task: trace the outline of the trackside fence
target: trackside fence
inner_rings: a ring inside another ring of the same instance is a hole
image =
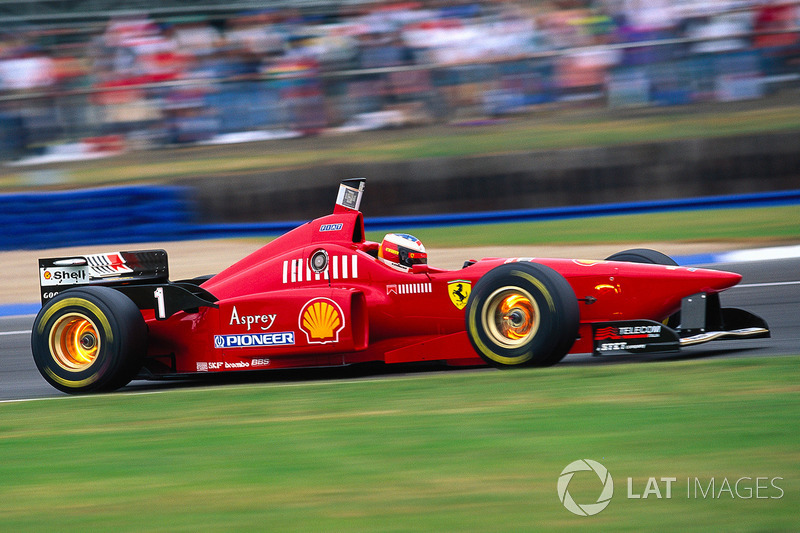
[[[191,188],[172,186],[128,186],[88,190],[6,194],[0,195],[0,250],[55,248],[80,245],[133,243],[235,237],[280,235],[306,221],[203,224],[194,221],[202,219],[195,211]],[[395,217],[370,217],[365,220],[366,230],[379,230],[561,219],[686,210],[800,205],[800,189],[786,191],[679,199],[535,209]]]

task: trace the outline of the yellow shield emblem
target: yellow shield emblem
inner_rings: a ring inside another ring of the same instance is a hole
[[[448,282],[448,291],[451,302],[460,310],[466,306],[471,290],[471,282],[466,280],[457,280]]]

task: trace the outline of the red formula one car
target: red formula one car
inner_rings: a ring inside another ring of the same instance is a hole
[[[118,389],[137,376],[154,379],[214,372],[346,365],[364,362],[398,363],[439,360],[454,365],[490,364],[499,367],[543,366],[558,363],[567,353],[622,354],[673,350],[714,339],[770,336],[764,320],[740,309],[721,308],[718,293],[740,282],[739,274],[678,266],[667,256],[651,250],[629,250],[600,261],[532,258],[490,258],[466,262],[460,270],[441,270],[428,265],[423,245],[411,236],[390,234],[380,243],[366,241],[360,205],[365,179],[350,179],[341,183],[333,214],[311,221],[276,239],[215,276],[175,282],[168,281],[167,253],[162,250],[111,253],[39,260],[43,307],[34,321],[31,346],[37,367],[47,381],[62,391],[77,393]]]

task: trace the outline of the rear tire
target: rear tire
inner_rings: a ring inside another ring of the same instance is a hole
[[[568,352],[578,335],[579,317],[578,302],[573,290],[565,278],[549,267],[535,263],[519,262],[498,266],[479,279],[472,291],[465,311],[466,329],[471,343],[478,354],[490,365],[501,368],[529,366],[550,366],[561,360]]]
[[[128,297],[109,287],[90,286],[64,291],[47,303],[38,314],[33,325],[31,341],[34,360],[42,376],[52,385],[61,391],[73,394],[115,390],[129,383],[141,367],[147,344],[147,327],[138,308]]]

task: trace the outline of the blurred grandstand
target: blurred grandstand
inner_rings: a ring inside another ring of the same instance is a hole
[[[40,24],[56,25],[63,27],[71,23],[84,24],[91,21],[105,22],[110,18],[146,13],[155,17],[185,15],[220,16],[224,17],[243,12],[262,12],[267,7],[271,10],[298,9],[320,9],[326,11],[336,10],[336,6],[368,4],[362,0],[339,0],[335,2],[328,0],[271,0],[266,7],[266,2],[257,0],[245,0],[225,1],[205,0],[189,3],[179,0],[128,0],[123,3],[110,0],[3,0],[0,4],[0,19],[3,23]]]
[[[0,1],[0,159],[20,164],[96,157],[125,150],[186,143],[226,143],[476,119],[528,112],[543,106],[597,105],[614,107],[686,105],[699,102],[755,99],[800,86],[800,8],[796,1],[726,0],[483,1],[479,3],[443,1],[389,2],[290,0],[268,3],[243,0],[225,2],[134,1]]]

